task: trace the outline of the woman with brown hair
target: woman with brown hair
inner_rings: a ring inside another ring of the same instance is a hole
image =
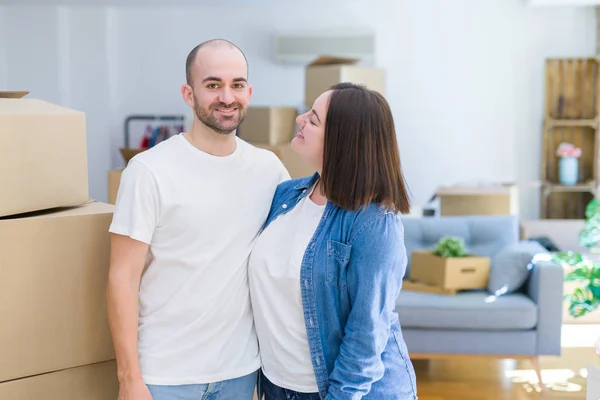
[[[259,390],[266,400],[369,399],[416,399],[415,375],[394,309],[406,269],[407,259],[400,214],[408,213],[410,208],[405,181],[402,173],[393,118],[388,102],[378,93],[355,84],[341,83],[321,95],[310,110],[297,118],[300,129],[291,144],[294,150],[317,170],[314,175],[281,183],[276,192],[268,218],[250,257],[249,274],[252,304],[262,360],[262,374]]]

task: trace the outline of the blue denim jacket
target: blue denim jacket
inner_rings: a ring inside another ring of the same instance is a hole
[[[356,212],[346,211],[328,201],[320,222],[305,252],[300,274],[302,302],[311,358],[321,398],[326,400],[349,399],[403,400],[417,398],[415,373],[406,348],[395,307],[407,263],[403,226],[398,216],[374,205]],[[280,184],[277,188],[265,228],[280,215],[292,210],[300,199],[309,194],[309,189],[319,177],[315,174],[309,177],[290,180]]]

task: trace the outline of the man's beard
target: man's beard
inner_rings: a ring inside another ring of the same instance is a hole
[[[229,134],[236,130],[243,121],[246,115],[246,110],[238,103],[234,103],[227,105],[223,103],[212,103],[207,110],[198,106],[194,108],[195,113],[198,119],[205,125],[217,133],[225,135]],[[236,108],[236,112],[234,112],[229,115],[223,116],[221,120],[220,120],[212,113],[220,108]]]

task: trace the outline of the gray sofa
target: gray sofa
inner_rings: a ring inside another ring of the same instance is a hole
[[[411,358],[434,358],[452,355],[482,355],[506,358],[516,358],[529,357],[535,364],[539,355],[561,355],[561,333],[563,302],[563,285],[564,277],[562,267],[548,260],[535,262],[524,283],[516,292],[496,296],[485,290],[474,290],[453,295],[442,295],[402,290],[396,308]],[[499,267],[494,264],[495,256],[508,247],[520,246],[518,220],[511,216],[461,216],[457,217],[438,217],[404,218],[405,243],[409,257],[412,251],[420,249],[431,249],[442,236],[451,235],[463,237],[470,253],[492,257],[492,268]],[[534,365],[538,371],[540,365]]]

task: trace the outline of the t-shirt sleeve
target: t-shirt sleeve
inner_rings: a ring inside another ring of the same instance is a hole
[[[136,160],[131,160],[123,172],[120,183],[111,224],[109,230],[112,233],[128,236],[139,241],[150,244],[159,219],[159,206],[160,202],[158,186],[153,175],[146,165]]]

